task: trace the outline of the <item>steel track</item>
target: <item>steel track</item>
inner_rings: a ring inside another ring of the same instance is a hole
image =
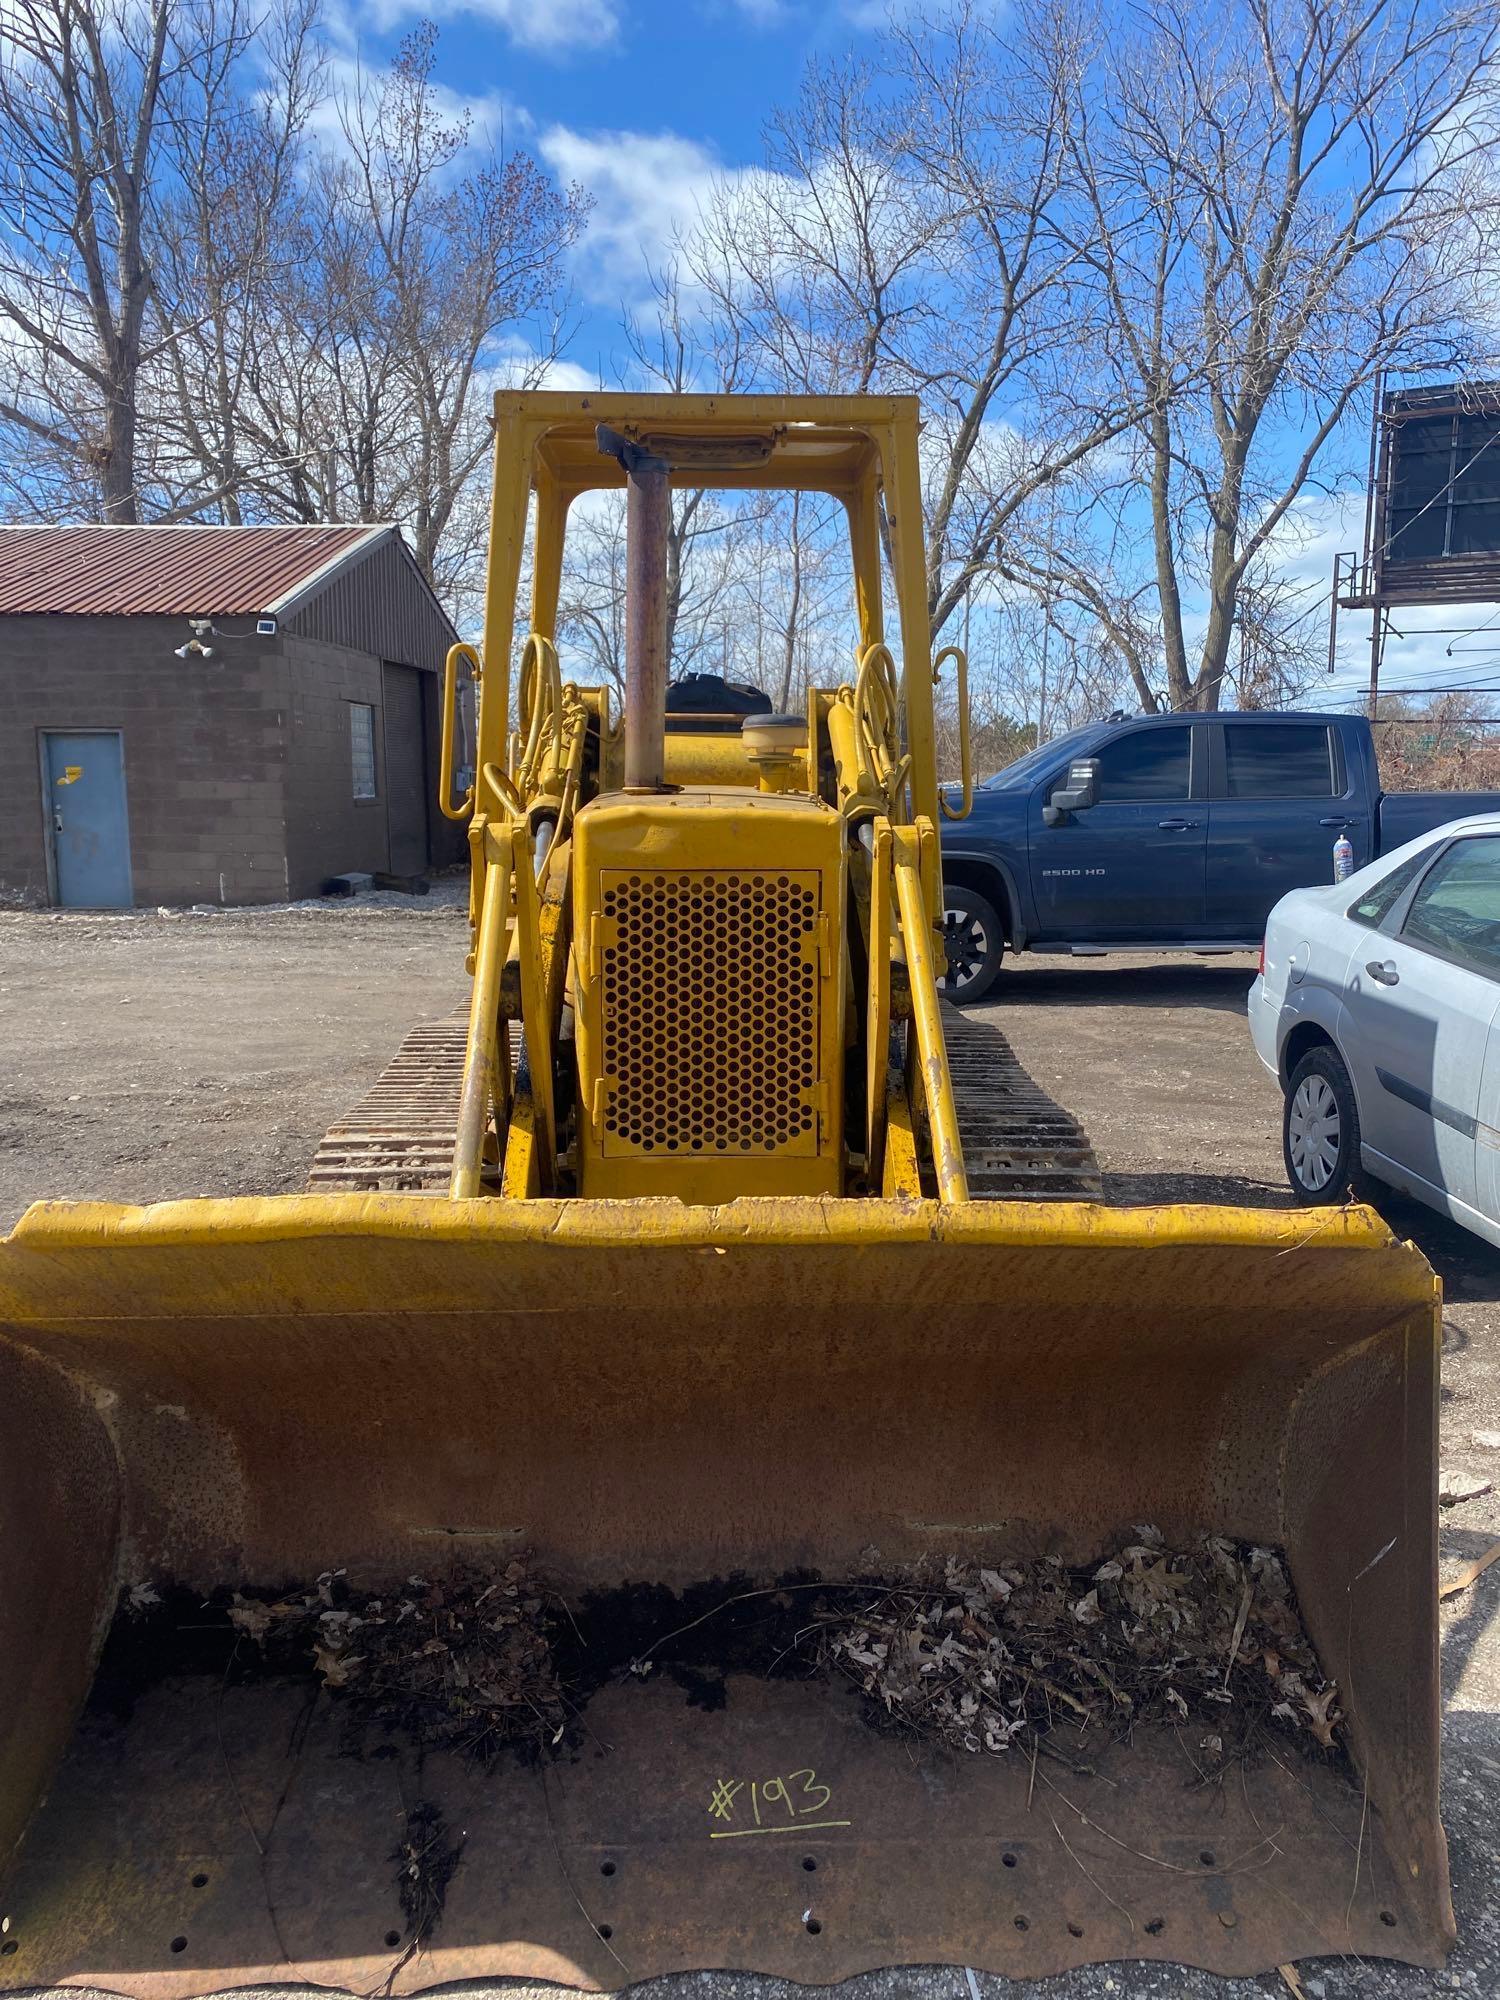
[[[1100,1173],[1088,1140],[1078,1121],[1044,1092],[1017,1060],[1004,1034],[989,1023],[945,1004],[942,1015],[971,1196],[977,1199],[1100,1200]],[[466,1010],[412,1029],[370,1091],[323,1137],[309,1173],[310,1190],[444,1192],[449,1183],[466,1037]],[[518,1030],[512,1029],[512,1056],[515,1060]]]

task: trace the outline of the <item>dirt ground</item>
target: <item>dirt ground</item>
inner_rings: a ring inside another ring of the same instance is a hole
[[[129,1201],[298,1189],[322,1131],[365,1091],[410,1024],[447,1013],[465,997],[465,931],[455,896],[422,902],[203,915],[0,914],[0,1013],[7,1059],[0,1073],[0,1229],[35,1198],[91,1196]],[[1007,967],[993,1017],[1035,1077],[1085,1122],[1102,1163],[1109,1200],[1284,1204],[1277,1092],[1254,1058],[1243,1016],[1250,960],[1038,959]],[[1445,1805],[1461,1943],[1442,1974],[1343,1959],[1304,1962],[1299,1975],[1309,2000],[1399,2000],[1455,1990],[1500,1995],[1500,1829],[1493,1810],[1500,1770],[1500,1564],[1444,1612]],[[1500,1482],[1500,1253],[1393,1195],[1386,1218],[1423,1248],[1447,1290],[1442,1464],[1457,1473]],[[1238,1983],[1169,1967],[1111,1966],[1024,1986],[948,1968],[869,1975],[843,1988],[842,2000],[1043,2000],[1245,1999],[1254,1992],[1291,1994],[1276,1975]],[[1479,1553],[1500,1533],[1500,1500],[1494,1493],[1444,1510],[1442,1544],[1446,1571]],[[656,1999],[767,2000],[799,1990],[749,1978],[696,1975],[656,1983]]]

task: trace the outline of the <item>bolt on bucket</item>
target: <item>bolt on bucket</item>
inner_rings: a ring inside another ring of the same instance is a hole
[[[162,1999],[272,1980],[409,1991],[459,1978],[521,1975],[604,1989],[683,1968],[736,1969],[821,1983],[881,1965],[945,1962],[1030,1977],[1097,1960],[1158,1957],[1243,1975],[1307,1954],[1357,1952],[1435,1965],[1453,1939],[1438,1789],[1435,1454],[1439,1300],[1431,1271],[1370,1213],[766,1199],[695,1210],[664,1201],[493,1203],[323,1196],[128,1207],[39,1205],[0,1248],[0,1730],[0,1988],[73,1982]],[[1337,1693],[1343,1760],[1261,1731],[1244,1754],[1215,1762],[1213,1717],[1103,1727],[1075,1701],[991,1755],[901,1729],[849,1678],[818,1677],[795,1649],[823,1586],[879,1574],[898,1593],[923,1565],[1097,1564],[1148,1523],[1169,1551],[1217,1537],[1282,1553],[1306,1636]],[[337,1676],[272,1672],[253,1633],[332,1578],[399,1621],[399,1604],[485,1575],[535,1607],[567,1659],[531,1753],[479,1761],[455,1741],[385,1726],[357,1732]]]

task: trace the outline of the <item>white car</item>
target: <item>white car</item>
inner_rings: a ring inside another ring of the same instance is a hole
[[[1337,885],[1290,892],[1272,910],[1247,1010],[1255,1048],[1284,1091],[1284,1159],[1292,1190],[1303,1203],[1336,1203],[1367,1190],[1371,1178],[1407,1192],[1500,1246],[1500,814],[1452,821],[1387,854]]]

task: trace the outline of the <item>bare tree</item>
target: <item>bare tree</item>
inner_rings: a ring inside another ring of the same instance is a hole
[[[1495,703],[1481,696],[1448,694],[1415,699],[1381,696],[1374,733],[1382,781],[1391,790],[1471,790],[1492,788],[1500,778],[1500,727],[1495,717]]]
[[[940,20],[905,19],[888,30],[875,61],[814,65],[795,104],[770,122],[764,172],[721,182],[683,246],[684,260],[709,304],[718,343],[745,383],[811,392],[914,392],[924,399],[928,599],[934,630],[943,630],[1036,495],[1130,426],[1136,410],[1099,377],[1092,334],[1103,322],[1071,283],[1080,249],[1058,222],[1066,190],[1061,110],[1074,56],[1058,19],[1031,5],[1001,24],[986,7],[966,3]]]
[[[782,656],[777,705],[779,711],[786,712],[790,705],[802,618],[805,568],[802,534],[803,495],[798,491],[791,496],[789,553],[790,573],[785,612],[782,622]]]
[[[399,519],[433,583],[456,603],[478,580],[487,526],[480,488],[488,455],[490,389],[541,376],[565,333],[564,259],[588,211],[583,193],[556,187],[534,160],[449,115],[434,79],[435,30],[416,30],[386,70],[361,74],[329,104],[318,0],[16,0],[0,43],[0,483],[11,510],[42,518]],[[340,129],[332,142],[313,114],[332,111]]]
[[[1264,672],[1274,586],[1272,536],[1327,457],[1356,401],[1385,367],[1460,369],[1472,353],[1486,284],[1473,259],[1450,254],[1456,231],[1492,230],[1500,205],[1486,170],[1496,138],[1493,92],[1497,28],[1493,6],[1449,0],[1240,0],[1213,16],[1180,0],[1149,0],[1127,18],[1079,19],[1068,35],[1081,51],[1064,107],[1077,292],[1107,310],[1106,350],[1120,401],[1138,410],[1128,461],[1094,471],[1093,505],[1118,553],[1145,543],[1144,572],[1125,561],[1101,572],[1096,542],[1084,560],[1062,561],[1055,582],[1113,626],[1143,705],[1213,709],[1238,669],[1252,698]],[[1154,684],[1139,636],[1154,627],[1163,682]]]
[[[569,513],[559,609],[559,636],[570,651],[566,669],[571,676],[587,683],[609,686],[622,697],[625,677],[625,634],[626,550],[624,507],[621,496],[611,493],[576,501]]]
[[[670,655],[677,671],[710,670],[756,684],[785,710],[815,684],[836,685],[851,673],[855,619],[847,518],[841,505],[815,494],[717,494],[711,489],[684,487],[674,490],[668,541],[667,622]],[[626,312],[624,322],[630,374],[646,386],[673,394],[694,391],[731,392],[742,385],[742,359],[734,323],[707,312],[675,257],[648,274],[652,296],[646,311]],[[607,496],[574,508],[564,575],[561,624],[585,671],[620,688],[623,683],[624,511]]]
[[[434,80],[436,34],[429,24],[407,38],[387,71],[360,74],[334,101],[341,143],[317,148],[304,135],[321,74],[290,30],[282,34],[271,113],[246,121],[237,193],[197,162],[182,176],[186,194],[173,254],[182,293],[205,271],[227,309],[206,315],[197,344],[177,343],[197,364],[179,367],[172,429],[207,477],[233,490],[224,511],[300,519],[399,519],[407,528],[419,564],[454,605],[477,588],[488,524],[479,488],[490,449],[489,396],[496,383],[539,378],[559,347],[567,299],[560,269],[589,207],[579,189],[557,189],[527,152],[506,149],[445,110]],[[237,239],[218,226],[223,211],[244,224]]]
[[[634,373],[653,391],[679,395],[706,386],[722,394],[735,388],[734,368],[703,345],[704,324],[685,304],[680,266],[673,258],[660,269],[647,272],[654,298],[649,316],[626,310],[623,327]],[[667,535],[666,586],[666,640],[669,659],[687,664],[680,654],[678,628],[683,613],[687,566],[695,545],[707,536],[722,538],[730,526],[721,509],[703,513],[709,495],[706,489],[676,487],[672,493]],[[702,632],[694,642],[684,633],[688,658],[700,650]]]
[[[266,358],[276,351],[287,303],[301,286],[309,122],[325,98],[326,69],[316,34],[318,0],[275,0],[268,11],[250,16],[244,0],[222,0],[224,30],[192,52],[164,95],[160,124],[162,160],[152,207],[156,363],[147,368],[142,401],[153,448],[152,469],[166,519],[209,512],[233,524],[256,512],[267,487],[298,479],[299,465],[278,463],[282,412],[265,409]],[[246,78],[243,55],[253,37],[254,78]]]
[[[540,368],[555,352],[562,314],[561,262],[582,227],[590,203],[579,189],[557,190],[530,154],[482,139],[476,155],[470,119],[445,117],[433,79],[437,31],[428,23],[407,37],[394,64],[372,87],[359,87],[344,100],[341,120],[353,162],[342,193],[357,204],[366,234],[371,315],[389,326],[396,358],[395,378],[412,433],[406,512],[418,561],[437,578],[442,546],[470,478],[487,457],[490,437],[486,394],[499,358],[496,343],[503,331],[540,333],[532,364]]]
[[[163,87],[180,63],[218,37],[213,17],[156,0],[14,0],[0,42],[0,422],[5,428],[11,492],[20,503],[46,512],[65,503],[120,523],[138,519],[137,394],[152,273],[145,230]]]
[[[674,673],[713,672],[762,686],[774,695],[784,671],[788,615],[772,576],[791,562],[782,534],[787,510],[778,509],[776,496],[738,495],[729,500],[707,488],[674,492],[667,581],[668,653]],[[569,523],[559,623],[585,677],[624,690],[625,514],[622,495],[606,492],[574,505]],[[794,644],[803,622],[792,621]]]

